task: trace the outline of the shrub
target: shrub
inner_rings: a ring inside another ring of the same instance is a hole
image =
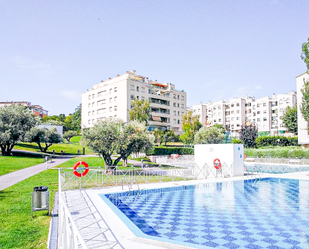
[[[268,146],[278,146],[278,139],[280,139],[279,144],[279,146],[297,146],[298,144],[298,139],[297,137],[293,137],[275,136],[267,136],[265,137],[259,137],[256,139],[256,143],[257,147]]]
[[[190,155],[194,154],[194,150],[193,148],[179,147],[155,147],[157,146],[153,147],[152,151],[147,152],[147,155],[169,155],[173,154],[186,155]]]
[[[309,158],[309,149],[303,149],[299,147],[278,147],[276,148],[256,149],[245,149],[244,152],[247,156],[248,157],[277,157],[282,158],[280,157],[287,158],[292,158],[296,157],[301,158]]]
[[[237,138],[233,138],[232,141],[233,144],[243,144],[242,140],[241,140]]]

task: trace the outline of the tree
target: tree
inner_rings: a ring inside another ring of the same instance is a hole
[[[308,81],[304,83],[304,87],[301,90],[302,96],[303,94],[302,102],[300,106],[300,109],[303,116],[305,120],[309,123],[309,81]],[[302,52],[301,57],[304,61],[307,67],[307,73],[309,73],[309,37],[307,44],[306,42],[302,44]]]
[[[302,96],[303,94],[302,101],[302,102],[300,106],[300,109],[304,118],[308,123],[309,121],[309,81],[304,83],[304,87],[301,90]]]
[[[63,138],[69,143],[70,143],[71,138],[75,136],[76,136],[76,132],[74,131],[68,131],[63,134]]]
[[[18,142],[23,140],[25,135],[31,128],[35,126],[39,123],[39,119],[36,117],[34,115],[30,110],[23,106],[19,105],[11,105],[11,106],[0,108],[0,144],[2,155],[7,155],[7,156],[11,155],[11,152],[13,148]]]
[[[225,130],[223,130],[220,128],[213,126],[211,127],[203,127],[196,132],[194,139],[194,143],[197,144],[215,144],[220,143],[225,137],[225,133],[224,135]]]
[[[94,151],[98,153],[103,157],[106,166],[106,170],[114,170],[118,163],[121,159],[126,160],[131,153],[143,152],[152,148],[154,141],[154,136],[148,132],[145,123],[141,123],[137,121],[132,121],[126,124],[122,121],[118,119],[106,119],[106,120],[98,122],[91,128],[83,131],[82,139],[82,143],[88,146]],[[116,159],[112,160],[112,156],[113,152],[121,154]]]
[[[297,135],[298,130],[297,115],[297,105],[296,105],[292,108],[288,106],[285,111],[282,118],[284,126],[288,129],[288,131]]]
[[[154,138],[155,136],[155,141],[158,145],[159,146],[161,145],[163,138],[164,131],[160,130],[156,128],[153,132]]]
[[[182,135],[181,133],[180,139],[186,144],[192,144],[194,141],[194,136],[197,131],[202,127],[202,125],[199,121],[199,115],[193,115],[193,111],[191,110],[189,110],[184,113],[182,117],[183,121],[182,122],[182,129],[184,133]]]
[[[134,99],[131,104],[132,104],[132,108],[129,111],[130,120],[136,120],[140,122],[145,122],[147,126],[150,118],[150,105],[148,100],[139,100],[134,97]]]
[[[239,133],[240,134],[239,138],[243,143],[245,148],[246,147],[252,148],[256,146],[256,140],[258,136],[258,131],[255,125],[250,124],[252,125],[243,125]]]
[[[56,128],[46,129],[48,128],[40,127],[33,127],[30,131],[26,133],[25,137],[25,141],[29,142],[33,142],[37,143],[41,152],[46,152],[49,147],[53,144],[62,142],[62,140],[61,135],[57,132]],[[42,143],[46,144],[45,145],[45,147],[42,147]]]
[[[308,37],[308,41],[303,43],[302,45],[302,49],[301,58],[305,63],[307,67],[307,73],[309,73],[309,39]]]
[[[163,141],[166,147],[166,143],[169,142],[173,142],[177,140],[177,136],[175,135],[173,129],[172,131],[166,130],[168,131],[164,131],[162,138],[162,143]]]

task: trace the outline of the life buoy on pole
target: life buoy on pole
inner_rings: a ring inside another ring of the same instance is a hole
[[[243,157],[245,160],[247,158],[246,154],[244,154]]]
[[[221,167],[221,163],[219,159],[217,158],[212,162],[214,163],[214,167],[217,169],[220,169]]]
[[[80,161],[76,163],[73,167],[73,174],[77,176],[78,177],[84,177],[89,171],[89,167],[87,163],[83,161]],[[83,167],[77,168],[81,165],[85,166]],[[81,173],[78,171],[83,171],[81,170],[85,170],[85,171]]]

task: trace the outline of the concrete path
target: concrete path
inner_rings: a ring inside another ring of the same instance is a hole
[[[0,191],[1,191],[15,184],[28,178],[45,170],[46,170],[46,163],[42,163],[34,166],[23,169],[7,174],[0,176]],[[48,168],[54,167],[72,158],[73,157],[61,157],[63,158],[58,157],[60,158],[55,158],[51,161],[53,162],[48,162]]]

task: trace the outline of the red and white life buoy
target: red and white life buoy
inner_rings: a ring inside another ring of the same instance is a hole
[[[171,154],[171,159],[179,159],[179,154]]]
[[[219,159],[217,158],[212,162],[214,163],[214,167],[217,169],[220,169],[221,167],[221,163]]]
[[[89,167],[87,163],[83,161],[80,161],[76,163],[73,167],[73,171],[74,175],[76,175],[78,177],[84,177],[89,171]],[[77,168],[81,165],[85,166],[83,167]],[[78,171],[83,171],[81,170],[85,170],[85,171],[81,173]]]
[[[244,154],[243,157],[245,160],[247,158],[246,154]]]

